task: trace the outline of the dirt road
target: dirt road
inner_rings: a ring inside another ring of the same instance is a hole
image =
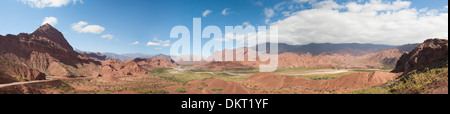
[[[38,83],[43,83],[52,81],[54,80],[39,80],[35,81],[31,81],[23,82],[18,82],[6,84],[0,84],[0,88],[5,87],[19,85],[27,84]]]

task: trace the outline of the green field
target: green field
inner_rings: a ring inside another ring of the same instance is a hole
[[[247,73],[252,72],[254,71],[250,71],[234,72],[233,70],[219,71],[213,71],[215,72],[209,71],[200,71],[202,72],[194,71],[178,71],[174,69],[168,68],[164,69],[156,69],[149,71],[153,74],[152,75],[158,76],[162,78],[181,83],[185,84],[186,83],[190,81],[197,80],[202,80],[212,78],[221,79],[229,81],[240,81],[245,79],[251,76],[251,74],[245,75],[231,75],[226,73]],[[172,72],[178,72],[176,73],[170,73]]]
[[[173,81],[185,84],[190,81],[197,80],[202,80],[212,78],[221,79],[229,81],[241,81],[246,79],[252,75],[259,72],[258,69],[236,70],[196,70],[198,69],[180,71],[174,68],[163,68],[159,69],[155,69],[150,71],[153,75]],[[377,70],[375,69],[355,69],[353,70],[348,70],[348,72],[336,73],[326,74],[304,75],[298,75],[295,77],[299,77],[311,80],[330,80],[338,78],[352,73],[363,72],[372,72]],[[297,73],[314,72],[320,70],[333,70],[329,68],[286,68],[282,69],[279,69],[273,73],[282,75],[284,73]],[[183,66],[186,67],[193,67],[191,66]],[[286,75],[289,76],[294,76],[296,75]]]

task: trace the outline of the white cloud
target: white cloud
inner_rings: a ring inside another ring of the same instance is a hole
[[[203,12],[202,15],[204,17],[208,17],[206,16],[213,12],[212,10],[211,10],[207,10]]]
[[[162,50],[164,48],[153,48],[156,50]]]
[[[274,17],[275,13],[274,10],[269,8],[265,8],[264,10],[264,14],[266,17],[265,23],[268,24],[270,22],[270,18]]]
[[[160,46],[162,44],[153,42],[149,42],[148,41],[147,46]]]
[[[322,43],[368,43],[383,44],[400,45],[408,43],[419,43],[429,38],[443,38],[448,39],[448,13],[443,12],[433,9],[423,9],[420,11],[414,8],[410,8],[411,2],[399,0],[391,2],[376,0],[372,0],[369,2],[360,3],[352,2],[340,4],[333,1],[314,2],[314,8],[300,11],[294,12],[289,16],[276,22],[271,23],[270,25],[279,27],[279,41],[284,43],[295,44]],[[271,17],[270,13],[270,11],[265,11],[267,17]]]
[[[167,47],[171,46],[171,44],[162,44],[163,47]]]
[[[250,22],[243,22],[242,26],[251,26]]]
[[[107,34],[103,35],[100,37],[105,38],[111,40],[115,37],[114,36],[110,34]]]
[[[72,30],[76,31],[80,33],[85,33],[100,34],[104,31],[105,31],[105,28],[99,25],[88,25],[88,23],[84,21],[80,21],[80,22],[72,24]]]
[[[84,2],[81,0],[19,0],[22,2],[25,4],[26,4],[33,8],[38,8],[55,7],[60,7],[65,6],[71,3],[75,4],[79,2],[82,3]]]
[[[58,24],[58,19],[55,17],[45,17],[43,20],[42,25],[47,24],[47,23],[54,26],[57,24]]]
[[[159,44],[157,46],[167,47],[171,46],[171,41],[169,40],[165,40],[167,41],[160,40],[156,37],[152,40],[156,42],[155,44]]]
[[[305,3],[307,2],[312,3],[317,1],[315,0],[293,0],[293,2],[298,3]]]
[[[266,18],[270,18],[274,16],[275,12],[274,14],[274,10],[269,8],[265,8],[264,11],[264,15],[265,13]]]
[[[324,1],[319,2],[315,3],[312,3],[312,7],[314,8],[321,9],[339,9],[344,7],[340,5],[335,2],[333,1],[335,0],[326,0]]]
[[[137,45],[141,43],[137,41],[134,42],[129,44],[132,45]]]
[[[222,15],[228,15],[230,13],[226,11],[230,10],[230,8],[226,8],[222,11]]]

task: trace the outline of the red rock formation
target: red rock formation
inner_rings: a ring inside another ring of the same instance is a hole
[[[128,60],[123,63],[126,64],[133,64],[135,63],[141,67],[145,68],[146,69],[163,68],[174,67],[178,65],[174,60],[166,58],[147,58],[143,59],[139,58],[135,58],[135,59]]]
[[[281,76],[271,73],[260,73],[252,75],[251,77],[241,82],[242,85],[246,85],[246,87],[250,88],[257,89],[256,93],[259,93],[259,91],[265,91],[280,90],[284,93],[295,93],[310,94],[321,93],[318,91],[328,92],[345,93],[356,90],[360,89],[364,89],[382,85],[395,78],[399,74],[391,73],[385,73],[376,71],[378,72],[366,73],[366,72],[350,74],[342,77],[327,81],[325,80],[309,80],[298,77],[290,76]]]
[[[278,55],[278,68],[296,68],[300,67],[307,68],[329,68],[333,67],[338,68],[380,68],[393,67],[403,52],[398,49],[392,49],[377,53],[369,54],[361,56],[345,55],[329,53],[331,54],[322,54],[314,56],[310,53],[302,54],[286,52]],[[224,54],[227,52],[246,55],[243,57],[244,61],[236,61],[241,58],[236,56],[234,60],[235,61],[225,62],[223,58],[222,61],[215,61],[207,63],[199,64],[195,65],[201,68],[206,67],[211,70],[230,69],[234,69],[242,67],[257,68],[262,64],[268,64],[268,62],[260,61],[256,58],[257,61],[248,61],[248,55],[250,52],[254,52],[254,50],[247,48],[238,48],[240,49],[229,51],[231,50],[225,50],[220,52],[216,52],[207,59],[214,60],[211,58],[219,58],[220,56],[225,57]],[[260,57],[257,54],[257,58]],[[240,69],[246,69],[242,68]]]
[[[429,39],[414,49],[413,51],[403,54],[400,59],[397,63],[396,68],[392,71],[395,72],[408,72],[412,71],[421,67],[427,66],[432,64],[434,60],[444,57],[446,54],[448,57],[448,40],[442,39]]]
[[[42,80],[46,79],[46,75],[42,73],[37,70],[21,65],[17,64],[9,63],[11,62],[4,61],[0,59],[0,84],[6,83],[10,83],[18,81],[22,81],[19,79],[23,79],[31,81],[32,80]]]
[[[73,52],[73,48],[67,41],[64,37],[63,34],[49,24],[44,24],[35,31],[29,35],[39,38],[37,39],[47,40],[51,41],[53,45],[52,47],[57,47],[62,48],[66,51],[71,52]]]
[[[61,33],[50,25],[46,24],[38,28],[34,33],[28,34],[22,33],[18,35],[12,35],[0,36],[0,58],[11,63],[20,64],[30,68],[38,70],[48,75],[59,76],[66,76],[81,75],[75,71],[70,71],[76,69],[80,66],[85,63],[89,64],[89,61],[84,61],[78,57],[78,55],[69,44]]]
[[[328,82],[322,84],[320,89],[322,90],[329,91],[337,91],[348,92],[360,89],[364,89],[369,88],[376,86],[380,86],[383,85],[389,81],[395,79],[398,75],[394,73],[387,73],[376,71],[375,72],[369,73],[363,72],[350,74],[333,80],[327,81]]]
[[[109,77],[116,76],[137,75],[143,75],[148,74],[148,71],[153,69],[156,68],[163,68],[174,67],[179,65],[172,60],[173,59],[155,58],[150,58],[142,59],[136,58],[123,62],[119,61],[121,60],[113,59],[112,58],[105,61],[102,61],[100,71],[95,72],[92,76],[97,77]]]
[[[87,54],[81,54],[74,51],[72,46],[67,41],[64,37],[63,34],[49,24],[45,24],[38,28],[37,30],[30,34],[22,33],[18,35],[12,35],[0,36],[0,60],[13,64],[16,66],[8,65],[2,65],[0,71],[4,74],[21,76],[30,80],[34,80],[45,79],[45,77],[41,74],[44,73],[49,76],[73,77],[76,76],[92,76],[96,77],[103,76],[113,76],[134,75],[147,74],[148,70],[154,68],[170,67],[178,65],[169,59],[144,59],[140,61],[125,62],[123,63],[118,60],[105,58],[100,57],[106,57],[98,53],[93,56],[87,56]],[[1,76],[10,81],[11,83],[10,76]]]

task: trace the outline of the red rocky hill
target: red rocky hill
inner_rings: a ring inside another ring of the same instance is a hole
[[[96,54],[93,56],[82,53],[75,52],[72,47],[67,41],[61,32],[49,24],[45,24],[38,28],[37,30],[30,34],[25,33],[21,33],[17,35],[11,35],[9,34],[5,36],[0,35],[0,83],[8,83],[16,81],[19,81],[17,77],[21,77],[22,79],[33,80],[38,80],[45,79],[46,76],[73,77],[82,76],[109,76],[124,75],[147,74],[148,69],[160,67],[168,67],[176,65],[171,59],[150,59],[152,60],[144,59],[143,61],[123,62],[117,60],[106,58],[106,56],[100,54]]]

